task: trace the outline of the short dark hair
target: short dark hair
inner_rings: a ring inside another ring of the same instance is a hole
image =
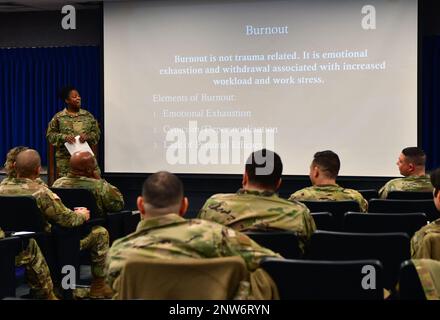
[[[278,182],[281,177],[283,169],[283,165],[280,156],[276,153],[272,151],[265,149],[253,152],[246,161],[245,170],[248,176],[249,182],[258,184],[262,186],[271,188],[275,188]]]
[[[329,178],[335,179],[338,175],[340,168],[340,160],[338,156],[335,152],[328,150],[317,152],[314,154],[314,158],[312,163],[317,166],[323,171],[324,171]]]
[[[402,154],[407,158],[409,162],[413,163],[418,166],[425,166],[426,160],[426,155],[424,151],[420,148],[416,147],[408,147],[402,150]]]
[[[432,172],[431,171],[430,178],[431,184],[433,185],[434,189],[434,196],[438,196],[437,195],[440,189],[440,168],[437,168],[437,169]]]
[[[76,87],[69,85],[60,89],[59,94],[60,100],[61,98],[63,102],[67,99],[68,99],[71,92],[75,90],[78,91]]]
[[[183,185],[180,179],[175,175],[169,172],[164,171],[160,171],[149,176],[145,181],[143,185],[142,195],[145,202],[151,205],[156,208],[166,208],[178,204],[182,199],[184,194],[184,190]]]

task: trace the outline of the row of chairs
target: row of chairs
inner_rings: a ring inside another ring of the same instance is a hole
[[[346,212],[343,217],[342,223],[337,225],[332,213],[328,212],[317,212],[311,214],[314,220],[318,230],[353,232],[371,233],[386,232],[406,232],[410,238],[414,235],[414,233],[427,224],[428,219],[425,214],[420,212],[416,213],[372,213]]]
[[[399,191],[392,191],[387,194],[387,199],[410,200],[428,200],[433,198],[433,196],[431,192],[427,192]],[[367,201],[371,200],[369,199],[374,199],[379,198],[379,194],[377,190],[373,189],[367,189],[363,190],[358,190]]]
[[[369,202],[368,213],[375,213],[401,214],[414,213],[424,213],[426,216],[428,221],[433,221],[439,218],[440,216],[432,199],[430,200],[399,200],[377,199],[371,199]],[[302,201],[309,209],[311,213],[328,212],[332,214],[334,222],[333,222],[335,230],[341,230],[343,226],[344,216],[346,212],[360,212],[359,204],[355,201]]]
[[[331,261],[291,260],[268,258],[261,263],[261,267],[268,272],[276,284],[279,292],[280,298],[284,300],[384,300],[385,278],[382,263],[377,260]],[[425,300],[425,295],[416,270],[411,260],[406,260],[400,264],[398,271],[399,285],[399,298],[403,300]]]
[[[312,236],[310,244],[304,257],[303,257],[299,249],[297,236],[292,232],[247,232],[246,234],[259,244],[270,249],[288,259],[298,259],[302,258],[313,260],[335,261],[377,259],[383,264],[384,272],[384,282],[387,288],[393,288],[397,281],[397,276],[400,264],[404,261],[410,259],[410,240],[407,234],[403,233],[353,233],[321,231],[317,230]]]

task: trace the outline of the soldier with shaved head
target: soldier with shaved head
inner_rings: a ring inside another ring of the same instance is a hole
[[[340,160],[338,156],[335,152],[328,150],[315,153],[314,158],[310,166],[309,176],[313,186],[301,189],[292,194],[288,199],[292,201],[307,201],[311,200],[336,201],[353,200],[359,203],[360,210],[365,213],[368,208],[368,203],[358,191],[352,189],[344,188],[338,185],[336,181],[340,168]]]
[[[53,187],[60,188],[77,188],[90,190],[94,196],[101,214],[122,210],[124,206],[124,201],[121,192],[115,187],[99,176],[96,171],[96,159],[90,152],[78,152],[73,154],[70,160],[70,173],[65,177],[60,178],[54,182]]]
[[[379,194],[381,198],[387,198],[390,191],[431,192],[433,189],[429,175],[427,175],[425,170],[426,156],[425,152],[421,149],[417,147],[409,147],[404,149],[403,149],[396,163],[399,169],[400,174],[404,176],[403,178],[397,178],[389,181],[380,189]]]

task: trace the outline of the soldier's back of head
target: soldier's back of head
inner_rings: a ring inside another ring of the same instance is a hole
[[[39,169],[41,165],[41,160],[40,156],[36,150],[31,149],[27,149],[19,153],[16,158],[15,166],[17,177],[24,178],[32,178],[39,175]]]

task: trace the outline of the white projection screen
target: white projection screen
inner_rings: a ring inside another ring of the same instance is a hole
[[[396,159],[404,147],[417,145],[417,35],[418,15],[417,0],[341,0],[233,1],[215,0],[211,1],[186,1],[104,2],[104,61],[105,173],[147,173],[166,170],[176,173],[225,174],[242,173],[244,163],[251,150],[266,147],[279,153],[284,163],[284,175],[307,175],[314,152],[333,149],[341,158],[341,176],[397,176]]]

